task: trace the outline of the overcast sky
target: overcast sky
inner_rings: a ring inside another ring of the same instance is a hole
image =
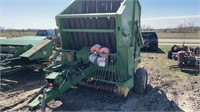
[[[44,29],[48,28],[56,28],[55,20],[55,16],[62,10],[66,7],[66,5],[72,0],[0,0],[0,26],[7,28],[25,29],[28,28],[40,28]],[[155,28],[160,28],[175,27],[180,24],[188,23],[192,23],[200,26],[200,0],[140,0],[140,2],[142,6],[142,24],[146,24],[150,25]]]

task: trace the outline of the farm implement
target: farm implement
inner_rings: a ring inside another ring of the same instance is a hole
[[[61,94],[68,90],[75,85],[80,85],[97,90],[110,93],[120,97],[126,97],[132,88],[138,93],[143,93],[146,91],[147,79],[147,71],[142,68],[138,68],[138,63],[140,63],[140,47],[143,46],[143,41],[140,30],[141,10],[140,4],[138,0],[74,0],[68,7],[56,16],[56,21],[61,37],[61,48],[58,49],[50,65],[43,70],[48,74],[46,77],[47,83],[28,103],[29,108],[32,109],[39,107],[44,111],[47,103],[56,98]]]
[[[54,43],[50,40],[46,39],[46,37],[38,36],[23,36],[25,37],[20,37],[5,39],[1,39],[0,42],[0,56],[1,62],[0,60],[1,69],[1,73],[7,73],[21,69],[28,67],[29,68],[34,68],[40,66],[41,66],[42,61],[46,60],[47,62],[48,57],[52,54],[53,44]]]
[[[200,69],[200,48],[198,47],[194,48],[186,46],[179,46],[175,45],[169,50],[168,54],[168,58],[171,59],[173,59],[177,61],[177,65],[174,65],[170,66],[170,69],[176,69],[178,68],[182,70],[194,70],[199,71]]]

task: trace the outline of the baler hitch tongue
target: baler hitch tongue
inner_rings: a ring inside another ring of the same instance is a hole
[[[45,91],[43,90],[47,91],[45,90],[47,86],[46,84],[45,86],[44,86],[31,98],[28,102],[28,106],[30,110],[32,110],[39,106],[40,106],[42,97],[43,97],[43,94],[41,94]]]
[[[82,80],[83,80],[84,76],[82,73],[75,72],[75,74],[72,79],[71,72],[72,71],[74,71],[72,67],[69,68],[67,70],[66,67],[64,71],[57,72],[53,72],[46,76],[46,79],[48,83],[28,102],[28,106],[30,109],[34,109],[38,107],[40,107],[42,110],[45,109],[46,103],[47,103],[52,100],[56,98],[61,94],[71,88],[71,86],[75,85]]]

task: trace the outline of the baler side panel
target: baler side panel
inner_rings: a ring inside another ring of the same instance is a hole
[[[135,65],[134,69],[135,67],[134,72],[135,72],[137,67],[141,60],[140,57],[141,50],[140,49],[142,43],[143,45],[143,40],[140,39],[142,39],[141,34],[141,30],[140,32],[141,26],[141,8],[140,3],[135,1],[135,6],[134,10],[135,8],[134,15],[134,29],[135,33],[134,31],[135,39],[135,48],[136,46],[134,53],[135,53],[134,56],[134,67]]]

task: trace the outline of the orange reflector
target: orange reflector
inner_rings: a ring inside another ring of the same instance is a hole
[[[104,47],[102,48],[101,48],[99,52],[100,52],[100,56],[103,57],[108,57],[108,56],[110,52],[110,50],[108,48]]]
[[[99,44],[95,44],[91,49],[91,51],[90,49],[91,53],[98,53],[101,47]]]

